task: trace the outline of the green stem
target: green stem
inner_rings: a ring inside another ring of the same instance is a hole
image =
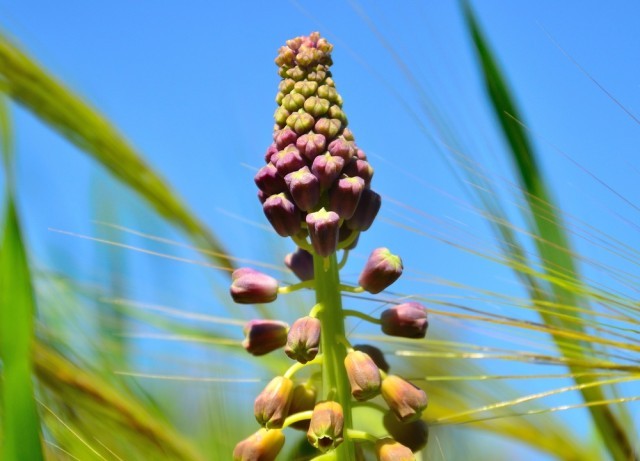
[[[341,295],[341,288],[337,261],[335,253],[326,259],[314,254],[314,266],[316,285],[316,302],[322,305],[322,309],[318,312],[318,317],[321,322],[321,349],[323,353],[323,398],[327,400],[333,400],[341,405],[344,413],[344,430],[347,431],[352,428],[351,395],[349,382],[344,365],[347,349],[345,345],[335,339],[345,337],[345,329]],[[348,437],[335,451],[337,461],[356,461],[354,444]]]
[[[354,310],[349,310],[351,309],[347,310],[344,310],[343,312],[345,316],[351,316],[356,317],[371,323],[374,324],[381,324],[380,318],[376,318],[361,312]]]

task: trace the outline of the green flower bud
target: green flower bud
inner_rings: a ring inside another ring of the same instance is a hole
[[[344,165],[344,158],[331,156],[328,152],[327,154],[317,156],[313,161],[312,167],[311,169],[313,173],[318,179],[322,190],[329,189],[337,178],[339,177]]]
[[[305,411],[309,411],[314,409],[317,395],[317,392],[314,386],[300,384],[294,387],[292,401],[289,410],[289,415],[291,415]],[[292,424],[288,427],[292,427],[296,429],[307,431],[310,425],[310,420],[303,420]]]
[[[411,450],[411,451],[416,452],[424,448],[428,441],[429,432],[427,423],[420,419],[410,422],[405,423],[398,420],[392,412],[386,412],[383,418],[383,424],[388,433],[397,441]]]
[[[283,98],[282,102],[282,106],[288,111],[292,113],[298,110],[304,106],[305,102],[305,97],[301,94],[294,92],[288,94]]]
[[[424,338],[428,328],[427,310],[422,304],[415,302],[411,302],[398,305],[384,311],[381,315],[381,328],[384,333],[391,336],[410,338]]]
[[[331,86],[327,85],[322,85],[317,88],[317,93],[319,97],[326,99],[333,103],[336,103],[338,94],[335,88]]]
[[[365,231],[369,229],[376,217],[381,205],[381,199],[380,195],[370,189],[366,188],[363,192],[355,212],[351,219],[347,220],[346,223],[347,227],[354,230]]]
[[[330,104],[328,100],[321,98],[311,96],[304,101],[304,109],[314,117],[317,118],[325,114],[329,109]]]
[[[300,231],[301,217],[300,211],[283,192],[279,194],[272,195],[266,199],[263,205],[263,212],[271,224],[274,229],[280,236],[285,237],[296,235]]]
[[[304,211],[310,211],[318,204],[320,197],[320,187],[318,179],[311,172],[306,166],[297,171],[287,174],[284,179],[288,189],[294,201],[299,208]]]
[[[307,435],[309,443],[319,450],[324,453],[335,448],[343,442],[343,426],[344,422],[343,409],[339,403],[332,401],[324,401],[316,404],[314,408]]]
[[[290,78],[297,82],[302,80],[306,77],[306,72],[301,68],[297,66],[290,69],[287,69],[284,73],[286,77]]]
[[[427,407],[427,395],[423,390],[395,375],[388,375],[382,380],[381,393],[386,403],[400,421],[405,422],[410,422],[419,419],[423,410]]]
[[[342,126],[342,122],[338,119],[326,118],[320,118],[315,124],[314,131],[318,133],[323,134],[327,139],[332,140],[338,135],[340,130]]]
[[[295,252],[287,254],[284,260],[285,265],[302,281],[305,281],[314,279],[314,274],[313,255],[302,248],[298,248]]]
[[[245,339],[242,343],[243,347],[251,354],[257,356],[264,355],[282,347],[286,344],[288,328],[288,324],[280,321],[270,320],[252,320],[245,325],[244,329]]]
[[[287,126],[288,126],[295,130],[295,132],[299,134],[303,134],[309,132],[314,126],[315,121],[313,116],[300,110],[300,111],[293,113],[287,117],[286,122]]]
[[[318,84],[313,81],[299,81],[295,83],[294,88],[295,92],[299,93],[306,98],[313,96],[316,92],[318,88]]]
[[[278,376],[270,381],[263,391],[259,394],[254,403],[254,414],[259,424],[269,429],[274,428],[281,428],[285,419],[288,415],[293,393],[293,382],[288,378],[282,376]]]
[[[285,79],[280,82],[279,87],[279,91],[283,93],[283,94],[287,94],[291,92],[294,88],[296,82],[292,79]]]
[[[241,268],[234,271],[231,276],[232,282],[230,289],[230,293],[234,301],[241,304],[268,303],[273,301],[277,298],[278,290],[278,283],[276,279],[267,275],[249,268]]]
[[[292,359],[304,364],[315,358],[319,350],[321,327],[320,321],[316,318],[305,316],[295,321],[289,330],[284,351]]]
[[[342,122],[343,126],[346,126],[348,122],[347,118],[340,106],[336,105],[332,105],[329,109],[329,110],[328,114],[330,118],[339,120]]]
[[[338,235],[340,223],[340,218],[335,212],[326,210],[324,207],[318,211],[307,214],[306,218],[309,234],[315,253],[323,257],[327,257],[336,251],[338,242]]]
[[[233,452],[233,461],[274,461],[282,448],[284,444],[285,440],[281,430],[274,429],[270,430],[262,428],[255,433],[237,444]]]
[[[326,144],[326,138],[322,134],[310,133],[300,136],[296,142],[296,146],[302,155],[312,162],[319,155],[324,152]]]
[[[329,208],[337,213],[342,219],[350,219],[354,214],[365,186],[364,179],[357,177],[352,178],[344,178],[339,180],[330,191],[330,203]]]
[[[375,445],[376,456],[378,461],[415,461],[415,457],[409,448],[399,443],[391,438],[384,438],[378,440]]]
[[[361,351],[369,355],[379,369],[387,373],[389,372],[389,365],[382,351],[376,347],[369,345],[364,344],[362,345],[354,345],[353,348],[357,351]]]
[[[367,291],[373,294],[381,292],[397,280],[402,273],[403,269],[402,261],[399,256],[391,254],[388,248],[377,248],[372,252],[359,278],[359,284]]]
[[[359,401],[369,400],[379,394],[381,385],[381,379],[379,369],[370,356],[363,352],[354,350],[348,353],[344,361],[345,367],[351,387],[351,392],[354,398]]]
[[[275,112],[274,115],[274,119],[277,125],[283,128],[286,124],[287,118],[289,117],[290,113],[283,107],[278,107]]]
[[[290,67],[294,65],[295,55],[294,51],[288,47],[284,46],[279,48],[278,55],[275,60],[276,65],[281,66],[285,65]]]

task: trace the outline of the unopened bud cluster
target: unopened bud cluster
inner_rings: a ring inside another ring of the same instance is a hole
[[[332,46],[317,33],[290,40],[280,49],[276,60],[282,80],[279,87],[273,141],[265,154],[265,164],[254,177],[265,215],[279,236],[292,238],[298,249],[285,257],[285,264],[302,283],[283,288],[273,277],[249,268],[238,269],[232,274],[231,297],[240,304],[270,303],[279,295],[300,288],[315,288],[317,300],[327,299],[318,290],[334,290],[338,295],[343,286],[335,282],[329,285],[325,277],[321,288],[318,281],[328,270],[338,274],[335,252],[354,248],[360,232],[370,227],[381,205],[381,197],[370,189],[373,172],[363,151],[356,146],[330,72]],[[236,446],[233,456],[238,461],[275,460],[284,443],[283,430],[288,427],[306,430],[308,442],[321,453],[339,449],[342,444],[367,443],[356,437],[351,418],[351,403],[378,398],[385,402],[390,412],[383,417],[386,434],[367,437],[377,441],[372,448],[379,460],[409,460],[426,442],[426,425],[420,416],[427,405],[427,397],[424,391],[398,376],[389,373],[389,366],[381,350],[369,345],[351,345],[345,337],[327,339],[322,332],[337,321],[344,332],[344,316],[340,302],[337,308],[338,316],[322,314],[328,307],[320,301],[307,314],[290,324],[277,320],[252,320],[245,326],[243,347],[253,355],[260,356],[280,349],[296,363],[283,374],[272,379],[254,401],[254,416],[262,428]],[[424,338],[428,325],[426,309],[419,303],[409,302],[386,309],[376,321],[384,334],[410,338]],[[356,292],[380,293],[397,280],[403,272],[402,260],[385,248],[378,248],[372,252],[360,275]],[[315,378],[298,383],[293,374],[303,366],[336,366],[324,362],[328,347],[341,350],[340,361],[331,373],[351,390],[341,397],[335,387],[328,389]]]

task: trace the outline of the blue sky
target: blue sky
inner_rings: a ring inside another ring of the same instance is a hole
[[[460,251],[445,242],[399,229],[393,222],[419,226],[426,233],[447,237],[492,239],[486,223],[462,204],[470,199],[448,165],[452,157],[444,146],[453,138],[463,153],[483,165],[504,195],[509,211],[517,211],[509,196],[510,168],[486,101],[468,37],[456,2],[168,2],[57,2],[0,0],[0,26],[48,69],[105,114],[171,184],[200,217],[217,231],[233,255],[276,263],[291,248],[276,237],[229,215],[264,224],[252,179],[270,139],[278,78],[273,60],[277,48],[288,38],[318,30],[335,45],[333,74],[358,144],[369,154],[376,172],[373,187],[387,199],[377,224],[365,234],[347,272],[355,279],[362,259],[373,248],[384,245],[403,256],[409,277],[397,289],[404,292],[450,293],[449,288],[431,284],[417,284],[415,279],[440,277],[492,290],[521,294],[507,269]],[[632,2],[554,1],[507,2],[493,0],[472,3],[509,79],[557,200],[566,212],[624,242],[637,242],[638,211],[610,190],[638,204],[640,126],[613,99],[635,114],[640,106],[640,66],[638,62],[640,4]],[[96,209],[96,200],[119,209],[120,221],[134,228],[178,237],[105,176],[95,164],[19,108],[15,112],[22,211],[37,260],[99,281],[104,277],[96,245],[47,231],[52,227],[96,236],[105,231],[91,222],[107,213]],[[217,306],[211,299],[210,278],[188,267],[131,257],[131,296],[209,311]],[[633,271],[638,267],[611,256],[600,247],[579,239],[574,243],[581,253]],[[588,275],[609,284],[608,275],[585,267]],[[411,214],[395,200],[428,215],[428,219]],[[435,109],[425,113],[420,92],[429,99]],[[612,97],[589,79],[594,77]],[[438,126],[452,133],[448,140]]]

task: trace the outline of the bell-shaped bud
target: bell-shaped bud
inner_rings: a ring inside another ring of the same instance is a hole
[[[254,178],[254,180],[259,189],[269,196],[284,192],[286,189],[286,185],[284,179],[279,174],[276,168],[272,163],[269,163],[261,168],[260,168]]]
[[[284,261],[285,264],[301,281],[305,281],[314,279],[314,274],[313,255],[307,251],[299,247],[295,252],[286,255]]]
[[[279,150],[275,143],[272,143],[267,149],[265,153],[265,163],[269,163],[272,156],[278,152]]]
[[[346,116],[339,105],[335,104],[336,105],[332,105],[329,109],[328,115],[331,119],[340,120],[345,126],[347,123],[347,118]]]
[[[243,330],[245,335],[242,345],[247,351],[253,355],[258,356],[264,355],[282,347],[286,344],[288,328],[288,324],[280,321],[259,319],[249,321],[245,326]]]
[[[384,354],[379,348],[365,344],[360,345],[353,345],[354,350],[364,352],[373,360],[375,364],[378,368],[388,374],[390,368],[388,363],[385,358]]]
[[[370,164],[365,160],[353,158],[344,166],[343,173],[351,177],[359,177],[363,179],[365,184],[367,187],[370,185],[374,172],[374,171]]]
[[[327,211],[324,207],[318,211],[307,214],[306,218],[309,234],[315,253],[323,257],[327,257],[336,251],[338,242],[338,236],[340,221],[339,215],[332,211]]]
[[[264,389],[255,400],[254,405],[254,414],[259,424],[269,429],[274,428],[281,428],[285,419],[288,415],[293,393],[293,382],[288,378],[282,376],[278,376],[270,381]]]
[[[351,387],[352,396],[359,401],[364,401],[373,398],[380,392],[381,382],[381,378],[379,370],[372,358],[364,352],[355,350],[348,353],[344,360],[344,364]]]
[[[284,107],[280,106],[276,110],[274,114],[274,119],[276,123],[279,127],[284,127],[286,124],[287,118],[289,117],[290,113]]]
[[[331,156],[328,152],[326,154],[317,156],[313,161],[312,168],[311,167],[313,174],[318,178],[322,190],[329,189],[339,176],[344,165],[344,158]]]
[[[424,338],[428,328],[428,317],[426,308],[422,304],[415,302],[408,302],[393,307],[384,311],[381,315],[381,328],[383,332],[388,335],[409,338]]]
[[[300,211],[284,192],[279,194],[273,195],[266,199],[263,205],[263,211],[274,229],[280,236],[285,237],[295,235],[300,231],[301,216]]]
[[[304,109],[314,117],[317,118],[325,114],[329,110],[330,102],[325,99],[313,96],[310,96],[304,103]]]
[[[275,166],[279,174],[283,177],[290,173],[298,170],[306,165],[304,160],[297,149],[294,145],[289,145],[284,149],[275,154],[271,157],[271,161]]]
[[[297,171],[287,174],[284,179],[288,189],[294,201],[299,209],[306,211],[313,209],[318,203],[320,198],[320,185],[316,176],[305,166]]]
[[[340,157],[344,159],[348,163],[356,152],[355,148],[352,142],[346,140],[341,136],[336,139],[329,144],[328,150],[331,155]]]
[[[332,401],[323,401],[315,405],[307,434],[308,442],[323,453],[335,448],[343,442],[343,426],[344,422],[343,409],[339,403]]]
[[[277,57],[275,58],[275,62],[277,66],[284,66],[282,65],[291,66],[294,64],[295,54],[294,50],[286,46],[283,46],[279,48]]]
[[[362,194],[354,215],[350,219],[346,221],[347,226],[351,229],[362,231],[368,230],[376,217],[381,205],[381,199],[380,195],[370,189],[365,189]]]
[[[296,146],[302,155],[312,162],[316,157],[324,152],[326,145],[326,138],[321,134],[311,132],[301,136],[296,140]]]
[[[274,429],[270,430],[262,428],[255,433],[237,444],[233,452],[233,461],[275,461],[285,442],[285,438],[281,430]]]
[[[337,213],[342,219],[349,219],[353,216],[365,186],[364,179],[357,177],[350,178],[342,178],[334,185],[330,191],[330,204],[329,208]]]
[[[315,124],[314,131],[318,133],[322,134],[329,140],[334,139],[338,134],[342,126],[342,121],[338,119],[328,118],[320,118]]]
[[[296,143],[298,137],[296,133],[288,127],[283,128],[285,129],[275,131],[273,136],[275,144],[278,149],[282,149],[286,148],[290,144]]]
[[[282,106],[286,109],[291,113],[295,112],[303,107],[305,100],[304,96],[296,92],[292,92],[284,96],[282,102]]]
[[[410,422],[419,419],[423,410],[427,407],[427,396],[425,392],[411,383],[395,375],[388,375],[382,380],[381,393],[386,403],[400,421],[405,422]]]
[[[313,410],[316,402],[317,394],[316,388],[310,385],[301,384],[294,387],[292,399],[288,414],[291,415],[305,411]],[[296,429],[307,431],[310,425],[310,420],[306,419],[292,424],[288,427],[292,427]]]
[[[382,247],[374,250],[371,254],[359,278],[359,284],[367,291],[373,294],[379,293],[395,282],[401,276],[403,269],[403,265],[399,256],[393,254],[386,248]]]
[[[318,86],[317,82],[309,81],[300,81],[295,83],[294,88],[295,91],[301,94],[306,98],[310,97],[316,93]]]
[[[303,134],[309,132],[313,128],[315,121],[312,115],[309,114],[301,110],[293,113],[287,118],[286,122],[287,126],[291,127],[295,132],[299,134]]]
[[[419,419],[415,421],[405,423],[398,420],[392,412],[386,412],[383,418],[383,424],[388,433],[397,441],[411,450],[411,451],[416,452],[424,448],[428,441],[429,433],[427,423],[423,420]]]
[[[277,298],[278,290],[278,281],[272,277],[250,268],[241,268],[234,271],[231,276],[232,282],[230,289],[230,293],[234,301],[241,304],[268,303],[273,301]]]
[[[320,85],[322,86],[318,87],[317,93],[319,97],[329,100],[329,101],[334,103],[337,101],[338,95],[338,94],[335,88],[331,86],[327,85]]]
[[[321,322],[316,318],[306,316],[296,320],[289,330],[286,342],[285,353],[291,358],[303,364],[315,358],[319,350],[321,326]]]
[[[380,461],[415,461],[415,457],[410,449],[391,438],[384,438],[378,440],[375,445],[376,460]]]
[[[288,69],[284,72],[284,77],[287,77],[293,79],[297,83],[305,78],[306,74],[306,73],[303,69],[298,66],[295,66],[294,68]]]

